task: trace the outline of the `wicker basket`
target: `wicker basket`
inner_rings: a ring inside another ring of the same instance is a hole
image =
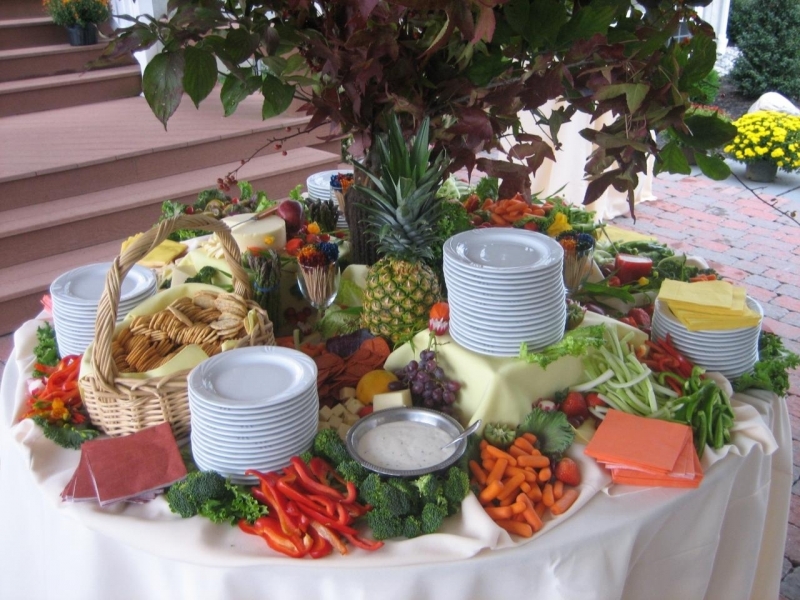
[[[98,305],[96,325],[91,362],[93,371],[81,377],[80,383],[83,399],[93,424],[110,436],[124,436],[164,422],[171,424],[175,438],[180,440],[188,436],[190,429],[190,417],[187,384],[188,368],[159,378],[138,378],[121,376],[112,357],[111,345],[114,334],[122,281],[131,267],[177,229],[195,229],[216,232],[222,241],[225,257],[232,274],[234,292],[248,300],[248,308],[255,310],[258,322],[251,332],[237,341],[238,346],[274,345],[275,341],[272,324],[266,312],[250,300],[251,290],[248,276],[240,262],[240,251],[225,223],[204,215],[183,215],[162,222],[139,238],[114,260],[106,278],[105,288]]]

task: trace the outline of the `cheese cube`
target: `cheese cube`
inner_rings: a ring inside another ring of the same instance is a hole
[[[331,410],[333,416],[337,416],[341,417],[344,413],[345,409],[344,405],[340,404],[336,404]]]
[[[319,411],[319,419],[322,421],[328,421],[332,414],[331,408],[325,404]]]
[[[337,415],[332,415],[328,422],[331,428],[338,428],[338,427],[343,421],[342,417]]]
[[[353,397],[347,400],[344,405],[347,412],[357,415],[363,408],[364,406],[359,400]]]
[[[376,411],[392,408],[403,407],[412,407],[412,401],[410,389],[405,389],[399,391],[376,394],[373,398],[373,409]]]
[[[344,440],[345,439],[350,428],[350,425],[345,424],[347,423],[341,423],[337,429],[337,432],[342,439]]]
[[[331,424],[327,421],[319,421],[318,424],[318,431],[321,431],[325,429],[329,429]]]
[[[350,412],[346,412],[344,416],[343,421],[345,424],[352,425],[356,423],[360,418],[358,415]]]
[[[356,394],[356,389],[352,387],[342,387],[339,393],[339,399],[343,401],[351,398],[355,398]]]

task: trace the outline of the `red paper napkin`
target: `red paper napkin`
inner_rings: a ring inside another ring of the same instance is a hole
[[[614,410],[610,410],[585,449],[585,454],[592,457],[611,470],[613,482],[636,485],[680,487],[697,487],[701,482],[703,474],[693,443],[692,431],[690,426],[637,416]]]
[[[98,439],[85,442],[81,448],[81,460],[72,478],[62,493],[62,499],[75,501],[97,499],[102,507],[122,500],[137,501],[185,477],[187,472],[169,424],[164,423],[124,437]]]

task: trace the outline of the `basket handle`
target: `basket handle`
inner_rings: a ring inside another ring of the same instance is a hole
[[[133,265],[164,241],[173,232],[180,229],[195,229],[214,232],[218,235],[232,276],[234,292],[246,299],[250,299],[252,292],[248,275],[241,264],[241,257],[239,248],[233,237],[227,224],[220,220],[203,214],[196,215],[181,215],[162,221],[138,238],[113,261],[106,278],[105,288],[98,304],[96,323],[93,345],[92,363],[96,376],[100,383],[110,389],[114,389],[114,382],[119,373],[112,356],[111,345],[116,323],[121,290],[121,283]]]

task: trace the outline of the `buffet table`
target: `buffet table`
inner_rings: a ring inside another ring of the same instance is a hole
[[[662,598],[776,599],[778,595],[792,478],[791,432],[785,399],[761,392],[735,395],[745,420],[735,427],[732,444],[716,456],[709,448],[704,456],[705,478],[698,490],[682,490],[605,486],[606,481],[594,480],[599,489],[588,489],[588,502],[524,544],[515,544],[501,529],[502,540],[474,497],[466,498],[462,512],[435,535],[393,542],[374,554],[355,549],[347,556],[332,556],[320,561],[279,558],[259,539],[199,518],[183,520],[170,513],[162,497],[144,505],[121,504],[102,509],[92,503],[62,503],[58,495],[77,464],[79,453],[56,447],[30,422],[14,423],[24,393],[37,322],[29,322],[15,335],[15,349],[0,386],[0,512],[4,521],[0,533],[0,597],[6,600],[168,598],[304,599],[312,598],[451,599],[516,597],[647,600]]]

